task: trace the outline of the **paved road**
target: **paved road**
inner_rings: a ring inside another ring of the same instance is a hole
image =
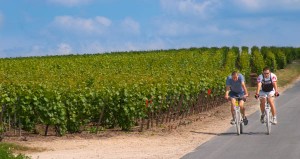
[[[231,127],[228,131],[217,136],[200,146],[192,152],[182,157],[182,159],[234,159],[238,158],[245,159],[300,159],[300,81],[293,87],[288,89],[279,96],[276,101],[278,115],[278,125],[272,126],[272,131],[270,135],[266,135],[266,127],[259,122],[260,112],[256,112],[248,117],[249,123],[244,129],[244,134],[237,136],[235,132],[235,127]]]

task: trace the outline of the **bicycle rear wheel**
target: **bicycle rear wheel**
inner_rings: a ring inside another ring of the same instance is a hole
[[[272,126],[271,119],[271,114],[269,109],[267,109],[266,112],[266,120],[267,134],[269,135],[271,132],[271,124]]]
[[[241,126],[240,128],[240,123],[241,119],[239,111],[236,110],[235,113],[235,123],[236,127],[237,135],[240,135],[241,131],[240,130]]]
[[[240,119],[240,134],[243,134],[243,123]]]

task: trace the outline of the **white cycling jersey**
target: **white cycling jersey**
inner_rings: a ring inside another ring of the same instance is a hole
[[[263,85],[272,85],[272,82],[277,82],[277,76],[273,73],[271,73],[266,79],[262,74],[258,76],[257,81],[257,82],[262,83],[262,85],[259,95],[261,96],[265,96],[272,95],[272,97],[275,93],[275,89],[274,88],[270,91],[264,91],[263,89]]]

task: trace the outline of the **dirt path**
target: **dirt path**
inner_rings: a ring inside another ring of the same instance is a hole
[[[42,152],[26,152],[26,155],[30,156],[34,159],[99,159],[103,158],[108,159],[127,159],[131,158],[150,159],[159,159],[157,158],[170,159],[179,158],[190,152],[203,143],[215,136],[225,131],[231,126],[229,122],[231,118],[229,107],[229,103],[226,104],[209,111],[190,118],[190,120],[194,120],[197,118],[200,119],[184,126],[179,127],[170,131],[161,131],[162,129],[149,131],[140,133],[136,132],[127,133],[121,132],[114,133],[109,137],[91,135],[83,136],[72,136],[68,135],[63,137],[45,137],[41,136],[37,137],[27,137],[25,142],[11,138],[6,140],[8,142],[12,142],[31,147],[38,147],[44,149]],[[245,105],[247,110],[246,114],[249,115],[258,110],[258,101],[253,98],[253,91]],[[284,91],[285,88],[281,88],[281,92]],[[250,120],[248,124],[252,124]]]

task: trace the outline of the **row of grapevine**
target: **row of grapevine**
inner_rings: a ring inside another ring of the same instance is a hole
[[[242,51],[237,47],[227,47],[215,48],[196,48],[173,50],[165,50],[138,52],[132,52],[86,55],[77,55],[0,59],[0,81],[1,105],[2,131],[7,131],[12,126],[28,131],[36,131],[36,125],[44,125],[46,135],[49,127],[54,127],[58,135],[82,131],[86,125],[90,124],[107,128],[119,127],[125,130],[129,130],[133,127],[139,125],[142,129],[145,124],[149,127],[154,120],[157,124],[183,118],[188,115],[205,111],[224,102],[222,98],[224,91],[225,78],[234,70],[239,70],[248,77],[251,72],[261,73],[263,66],[269,65],[273,70],[280,69],[295,59],[300,57],[300,50],[296,48],[284,47],[280,48],[272,47],[252,47],[249,53],[247,47],[242,47]]]

